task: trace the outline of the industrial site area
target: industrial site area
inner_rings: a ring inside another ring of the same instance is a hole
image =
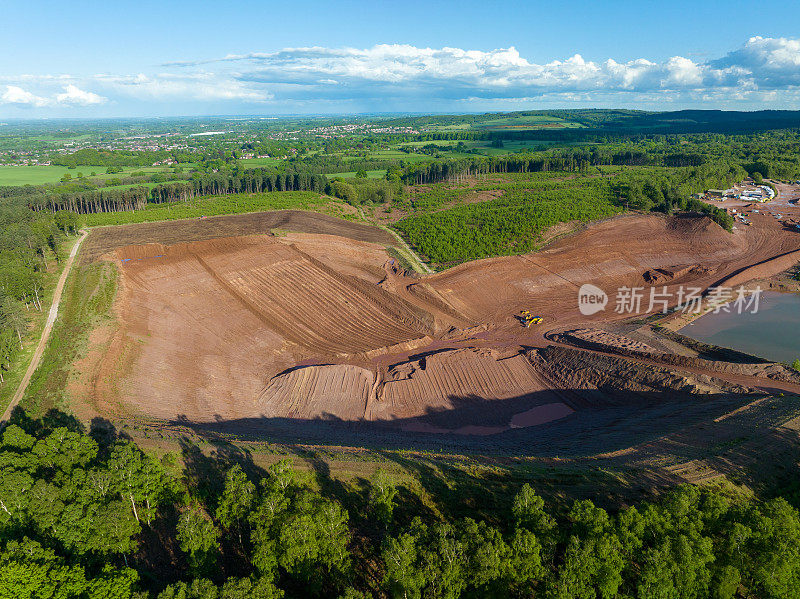
[[[87,420],[100,415],[119,422],[134,422],[145,430],[202,430],[243,439],[309,443],[519,452],[523,454],[588,456],[640,452],[658,439],[708,426],[733,427],[746,419],[796,427],[797,406],[783,395],[800,393],[800,372],[758,357],[704,345],[675,332],[691,320],[679,300],[679,288],[703,289],[700,311],[710,310],[709,289],[769,287],[800,260],[798,186],[779,184],[779,197],[757,209],[749,198],[722,198],[727,210],[746,217],[749,226],[737,225],[731,234],[703,215],[624,214],[591,224],[533,253],[474,261],[428,276],[405,270],[389,252],[398,240],[381,228],[309,212],[284,211],[96,228],[90,234],[78,258],[84,263],[109,263],[119,272],[119,291],[113,307],[114,319],[96,328],[70,387],[75,411]],[[615,309],[613,301],[592,316],[579,311],[579,289],[587,283],[601,290],[640,289],[645,300],[636,314]],[[663,301],[648,311],[648,297],[657,291]]]

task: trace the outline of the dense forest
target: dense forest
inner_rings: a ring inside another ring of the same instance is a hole
[[[42,311],[43,291],[48,281],[48,268],[61,259],[59,247],[66,235],[76,234],[78,225],[78,218],[74,213],[65,211],[53,213],[36,213],[7,199],[0,199],[0,384],[4,383],[4,373],[10,368],[13,358],[22,347],[24,337],[27,332],[31,314]]]
[[[33,421],[18,408],[0,441],[0,597],[51,597],[187,599],[229,599],[295,597],[399,597],[403,598],[514,597],[598,597],[685,598],[751,596],[767,598],[795,598],[800,587],[800,513],[785,499],[758,500],[684,485],[653,501],[609,512],[586,499],[551,507],[526,483],[487,513],[467,512],[435,495],[431,507],[420,505],[418,496],[385,468],[355,486],[297,471],[287,459],[262,469],[238,454],[209,456],[185,440],[180,464],[173,453],[158,461],[100,421],[87,433],[74,418],[55,412]]]

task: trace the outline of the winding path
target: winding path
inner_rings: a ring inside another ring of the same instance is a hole
[[[40,362],[58,313],[62,294],[66,280],[70,272],[79,248],[88,234],[88,230],[83,230],[81,236],[73,246],[55,289],[52,303],[45,326],[38,344],[26,372],[8,406],[0,419],[0,426],[9,419],[13,409],[17,406],[23,396],[32,377]]]

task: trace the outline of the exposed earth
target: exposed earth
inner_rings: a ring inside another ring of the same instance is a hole
[[[787,220],[800,216],[787,202],[780,221],[766,211],[751,214],[752,224],[729,233],[700,215],[627,215],[599,222],[536,253],[475,261],[425,277],[403,271],[387,249],[396,241],[384,230],[312,213],[288,211],[94,229],[81,254],[83,261],[111,260],[121,273],[114,325],[97,329],[72,391],[77,412],[87,418],[97,415],[159,427],[190,426],[238,435],[315,443],[481,449],[567,455],[624,455],[708,422],[729,424],[756,413],[768,396],[800,394],[800,374],[751,356],[707,348],[652,326],[646,313],[660,312],[663,304],[649,305],[651,288],[675,307],[680,286],[707,289],[716,285],[737,285],[778,274],[800,261],[800,232]],[[578,309],[578,289],[588,282],[609,293],[606,309],[585,317]],[[622,287],[644,290],[640,314],[615,313],[615,294]],[[797,401],[782,404],[775,425],[796,431]],[[523,327],[522,309],[544,318],[541,324]]]

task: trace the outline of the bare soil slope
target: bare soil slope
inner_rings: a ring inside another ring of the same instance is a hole
[[[274,228],[308,233],[336,235],[344,238],[381,244],[385,246],[392,245],[395,241],[391,234],[379,228],[322,214],[297,210],[281,210],[244,214],[104,227],[94,228],[81,254],[84,260],[94,260],[111,251],[130,245],[158,242],[167,245],[183,242],[252,234],[269,234]]]
[[[647,409],[664,409],[663,401],[699,402],[748,393],[746,376],[718,378],[725,369],[703,370],[702,363],[680,371],[680,364],[657,366],[585,350],[550,348],[545,332],[627,317],[614,313],[613,296],[618,287],[707,286],[742,275],[754,264],[782,266],[787,259],[769,260],[800,249],[800,236],[766,216],[730,235],[704,216],[626,216],[599,223],[538,253],[478,261],[424,278],[408,276],[392,262],[383,245],[394,241],[381,230],[308,213],[290,212],[93,230],[85,260],[103,255],[120,265],[122,289],[117,306],[120,326],[110,352],[102,358],[94,380],[118,380],[119,397],[94,397],[93,405],[118,406],[119,413],[168,420],[250,422],[275,420],[371,422],[417,432],[491,434],[575,417],[584,410],[626,407],[634,400]],[[604,288],[612,298],[607,310],[587,319],[577,311],[577,289],[586,282]],[[513,317],[524,307],[544,317],[544,325],[526,329]],[[276,237],[264,234],[273,229],[293,230]],[[108,387],[94,385],[95,394]]]

